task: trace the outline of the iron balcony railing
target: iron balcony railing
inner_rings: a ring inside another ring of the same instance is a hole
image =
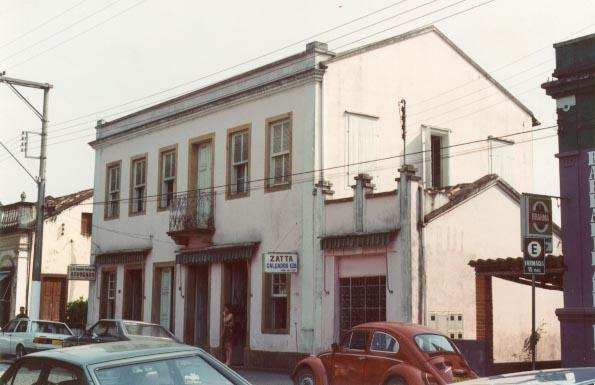
[[[5,206],[0,206],[0,231],[29,228],[34,226],[35,218],[35,209],[34,205],[26,203],[19,203]]]
[[[205,191],[199,190],[181,194],[175,194],[171,204],[170,211],[169,232],[195,230],[208,230],[214,228],[213,206],[215,193],[211,190]]]

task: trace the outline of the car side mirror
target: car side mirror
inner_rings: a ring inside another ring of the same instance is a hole
[[[336,343],[332,343],[331,348],[333,353],[337,351],[338,349],[338,344]]]

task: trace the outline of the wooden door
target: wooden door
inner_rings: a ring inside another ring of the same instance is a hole
[[[42,277],[41,288],[41,300],[40,317],[42,320],[63,321],[66,302],[66,277]]]
[[[125,269],[124,295],[123,318],[125,319],[142,321],[142,306],[144,298],[143,291],[143,278],[142,269]]]
[[[187,287],[185,299],[186,300],[185,311],[185,335],[184,342],[191,345],[203,347],[208,346],[209,329],[208,328],[208,320],[209,280],[209,265],[189,267],[187,278]]]

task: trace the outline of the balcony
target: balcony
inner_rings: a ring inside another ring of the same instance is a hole
[[[26,202],[20,202],[4,206],[0,206],[0,232],[6,232],[23,230],[33,228],[35,224],[36,215],[35,204]]]
[[[178,194],[173,198],[170,209],[169,226],[169,230],[167,234],[178,244],[188,246],[188,244],[197,242],[201,244],[210,243],[214,230],[215,232],[213,210],[215,193],[212,191],[194,191],[183,194]]]

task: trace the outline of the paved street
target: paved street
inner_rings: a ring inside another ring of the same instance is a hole
[[[251,383],[255,385],[291,385],[292,382],[288,375],[284,373],[275,373],[262,371],[241,369],[236,371],[245,378]]]

